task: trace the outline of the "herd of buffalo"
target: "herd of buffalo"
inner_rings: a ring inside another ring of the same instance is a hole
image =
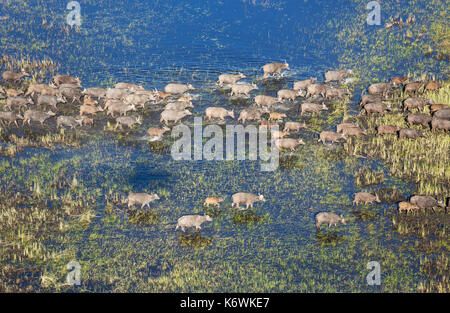
[[[5,71],[1,74],[5,85],[0,87],[0,99],[6,99],[4,109],[0,113],[0,121],[10,127],[13,122],[19,128],[18,120],[22,120],[22,126],[36,122],[42,125],[49,119],[55,117],[57,128],[64,127],[74,128],[94,125],[97,115],[103,112],[115,120],[115,129],[132,128],[136,124],[142,124],[142,117],[129,115],[128,112],[144,109],[150,102],[162,109],[159,126],[150,127],[147,131],[150,141],[162,140],[164,133],[170,131],[169,126],[179,123],[183,118],[192,114],[189,108],[194,108],[192,95],[188,92],[196,89],[190,84],[171,83],[165,86],[164,91],[148,90],[137,84],[125,82],[118,83],[112,88],[82,88],[80,79],[69,75],[56,75],[49,84],[29,84],[27,88],[23,88],[22,79],[30,75],[24,72]],[[290,101],[294,103],[298,97],[304,98],[299,105],[300,116],[307,114],[316,114],[329,109],[324,101],[331,99],[341,99],[351,94],[349,90],[341,87],[341,83],[350,82],[354,71],[348,70],[339,70],[325,72],[325,81],[320,83],[314,78],[294,82],[293,89],[282,89],[277,91],[277,97],[260,94],[254,97],[253,106],[240,110],[238,122],[256,121],[262,127],[270,128],[284,122],[283,131],[273,131],[271,135],[274,143],[279,150],[287,149],[293,151],[299,145],[306,144],[301,138],[288,138],[292,133],[308,127],[298,121],[282,121],[288,116],[284,113],[276,112],[276,104]],[[408,125],[421,125],[433,131],[450,131],[450,107],[418,96],[419,90],[435,91],[442,87],[441,83],[435,81],[423,82],[409,82],[409,77],[393,77],[390,82],[371,84],[361,100],[361,115],[382,114],[392,110],[391,106],[385,103],[393,89],[401,88],[410,97],[403,101],[403,112]],[[242,82],[246,75],[238,73],[219,75],[217,83],[218,88],[231,88],[230,97],[251,97],[250,92],[259,89],[257,85]],[[336,126],[336,131],[321,131],[318,141],[324,144],[328,142],[337,143],[351,136],[367,135],[367,130],[351,122],[346,121]],[[376,130],[378,135],[395,134],[401,139],[405,138],[412,139],[427,136],[425,131],[414,128],[402,128],[392,125],[378,125]],[[399,202],[399,211],[445,207],[443,203],[429,196],[412,196],[410,202]],[[217,119],[223,121],[227,118],[235,119],[234,110],[228,110],[222,107],[208,106],[204,112],[206,120]],[[198,230],[203,222],[213,220],[207,215],[186,215],[178,220],[177,229],[194,226]],[[265,201],[264,196],[248,193],[238,193],[233,195],[233,206],[243,203],[252,208],[255,201]],[[322,212],[316,215],[317,228],[324,223],[330,226],[339,223],[345,224],[345,218],[329,212]],[[282,71],[291,69],[287,63],[269,63],[262,67],[264,72],[263,79],[273,76],[282,76]],[[141,204],[142,207],[159,198],[156,194],[130,193],[127,205]],[[380,202],[379,196],[364,192],[358,192],[354,198],[353,204]],[[79,114],[74,116],[58,114],[58,104],[69,104],[79,109]],[[222,198],[208,197],[205,201],[205,205],[220,205]],[[424,106],[429,106],[431,114],[424,113]],[[312,100],[319,99],[321,103],[316,103]]]

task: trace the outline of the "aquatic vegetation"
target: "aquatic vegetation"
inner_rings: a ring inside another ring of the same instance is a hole
[[[363,29],[360,23],[367,13],[362,1],[351,1],[351,9],[337,14],[334,1],[323,5],[330,12],[313,10],[301,21],[283,16],[288,13],[286,1],[278,1],[276,7],[255,4],[239,23],[232,23],[223,17],[224,10],[235,10],[235,4],[228,2],[206,7],[202,1],[156,2],[151,7],[144,1],[125,2],[85,1],[87,15],[81,27],[72,29],[65,24],[63,11],[57,9],[59,1],[44,1],[9,1],[10,23],[1,23],[0,28],[5,35],[0,43],[5,55],[0,62],[1,69],[24,69],[33,73],[22,85],[48,81],[53,74],[67,72],[82,78],[83,86],[111,86],[120,81],[129,81],[160,90],[167,82],[191,82],[196,86],[194,116],[202,116],[205,105],[216,105],[239,110],[252,105],[252,98],[229,98],[229,90],[214,88],[218,73],[244,71],[248,77],[243,81],[259,85],[258,93],[274,95],[278,89],[291,88],[294,79],[316,76],[321,82],[323,70],[331,68],[354,68],[358,75],[348,85],[355,95],[338,101],[325,101],[330,110],[317,114],[300,116],[299,106],[303,100],[281,105],[289,121],[306,122],[309,128],[289,136],[303,138],[307,144],[293,152],[283,152],[280,157],[280,168],[275,172],[261,173],[257,162],[247,161],[173,161],[169,153],[174,139],[166,135],[162,141],[148,142],[142,139],[148,127],[158,125],[158,104],[139,111],[144,123],[130,130],[114,131],[115,122],[103,113],[98,114],[92,127],[80,130],[55,130],[53,122],[41,127],[0,127],[0,291],[93,292],[341,292],[448,292],[448,213],[441,209],[399,215],[396,203],[418,193],[429,194],[445,200],[449,189],[448,153],[450,146],[446,132],[428,133],[428,138],[397,140],[395,135],[375,136],[375,127],[383,123],[407,127],[400,105],[405,96],[401,91],[392,94],[393,113],[382,116],[357,117],[359,91],[365,89],[367,80],[387,80],[391,74],[405,73],[416,78],[429,71],[439,78],[445,75],[447,49],[445,13],[430,14],[427,1],[410,1],[401,14],[417,14],[417,25],[409,27],[373,30]],[[368,135],[349,139],[344,143],[323,145],[316,142],[322,130],[333,130],[345,118],[368,130]],[[129,191],[157,192],[161,199],[151,210],[128,210],[125,199]],[[250,210],[240,211],[231,208],[231,194],[243,191],[264,194],[267,201]],[[174,232],[177,219],[185,214],[209,214],[214,219],[199,231]],[[261,63],[287,57],[292,69],[280,78],[262,80]],[[323,210],[345,216],[348,225],[316,231],[314,216]],[[383,285],[376,289],[366,285],[367,262],[378,260],[383,268]],[[378,192],[381,203],[354,208],[351,203],[354,193],[362,189]],[[82,267],[82,285],[76,288],[66,285],[67,263],[77,259]],[[273,8],[280,33],[263,24],[251,24],[255,17]],[[439,92],[428,92],[423,95],[437,103],[450,103],[448,81]],[[219,208],[202,206],[206,195],[219,195],[225,198]],[[211,26],[210,33],[185,36],[198,23]],[[60,114],[78,115],[77,105],[65,104],[57,107]],[[400,3],[387,1],[387,9],[399,9]],[[436,1],[432,13],[441,8],[443,1]],[[16,51],[32,51],[33,57],[24,56]],[[429,27],[424,18],[431,14],[433,21]],[[301,4],[306,11],[314,3],[306,2]],[[248,47],[234,46],[234,42],[246,42]],[[234,24],[247,30],[238,34]],[[357,8],[360,15],[354,17],[353,6]],[[419,35],[425,23],[424,39]],[[230,32],[239,36],[231,41]],[[195,41],[195,50],[187,49]]]
[[[362,187],[374,184],[379,184],[384,182],[384,173],[381,169],[381,171],[373,171],[367,168],[361,168],[355,175],[355,182],[358,187]]]
[[[406,199],[406,198],[398,189],[394,187],[395,188],[382,188],[377,191],[379,195],[380,199],[383,203],[390,203],[392,204],[407,200]]]
[[[433,278],[427,282],[421,282],[418,287],[419,292],[431,292],[448,293],[450,289],[449,276],[449,258],[444,253],[439,256],[434,258],[425,257],[421,262],[420,270],[427,276]]]

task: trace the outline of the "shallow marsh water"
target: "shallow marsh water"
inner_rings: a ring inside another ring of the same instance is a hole
[[[420,271],[420,260],[431,253],[420,245],[436,238],[400,234],[392,221],[399,216],[395,202],[352,207],[354,192],[394,188],[406,199],[415,192],[415,184],[390,176],[387,165],[378,160],[357,158],[346,154],[341,144],[324,146],[317,143],[317,132],[333,129],[346,113],[357,114],[361,85],[352,86],[355,95],[344,103],[331,103],[332,109],[317,116],[302,118],[311,128],[299,134],[307,142],[294,153],[282,153],[279,170],[272,173],[261,172],[258,161],[173,161],[169,152],[172,139],[166,139],[163,146],[138,140],[149,126],[158,124],[159,111],[145,110],[143,124],[128,132],[115,133],[105,129],[107,122],[103,116],[83,137],[81,149],[58,146],[52,151],[36,148],[27,148],[13,158],[0,157],[1,189],[24,193],[33,192],[44,205],[68,211],[62,199],[86,200],[78,211],[64,217],[68,225],[48,236],[43,243],[46,256],[38,255],[17,261],[8,252],[1,258],[2,264],[39,265],[38,273],[29,283],[34,290],[82,291],[219,292],[360,292],[404,292],[417,291],[418,285],[429,278]],[[84,86],[110,86],[117,81],[129,81],[142,84],[147,89],[160,88],[172,81],[191,83],[197,88],[194,115],[202,117],[205,106],[222,105],[238,111],[250,104],[250,99],[230,100],[225,91],[215,89],[218,73],[240,71],[248,76],[244,81],[258,83],[261,93],[274,96],[277,90],[291,86],[294,80],[311,77],[322,79],[325,70],[339,67],[339,49],[334,46],[336,14],[346,16],[356,10],[356,4],[345,5],[330,1],[180,1],[173,3],[155,1],[125,1],[112,4],[108,1],[81,1],[83,22],[80,32],[60,33],[58,27],[64,24],[65,8],[57,1],[27,1],[27,6],[19,2],[8,13],[15,26],[2,38],[4,53],[49,57],[60,63],[60,72],[80,76]],[[150,211],[143,213],[129,212],[119,199],[130,191],[157,192],[162,199],[153,203]],[[206,223],[200,233],[174,233],[177,217],[195,213],[209,213],[214,219],[212,223]],[[264,194],[267,202],[255,204],[255,210],[239,211],[231,208],[231,194],[241,191]],[[316,231],[314,216],[321,211],[331,211],[345,216],[348,225]],[[262,80],[261,65],[274,60],[286,60],[291,66],[282,79]],[[384,172],[384,183],[362,187],[356,185],[354,176],[362,167]],[[76,288],[65,286],[66,264],[74,260],[81,264],[83,286]],[[382,286],[368,286],[366,276],[370,271],[365,267],[372,260],[381,264]],[[217,209],[203,207],[203,200],[210,195],[223,196],[227,200]],[[447,231],[448,217],[438,211],[438,230]],[[444,248],[432,251],[433,255],[448,251],[448,237],[436,239]],[[53,120],[47,126],[34,128],[33,132],[57,132]],[[52,31],[41,27],[42,15],[57,25]],[[298,110],[288,110],[289,120],[299,120]],[[51,186],[55,179],[65,184],[63,188]],[[404,71],[402,63],[395,71]],[[436,63],[428,69],[436,70]],[[383,75],[393,74],[389,69]]]

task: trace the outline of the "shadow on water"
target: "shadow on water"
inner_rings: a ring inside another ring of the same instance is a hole
[[[267,215],[263,215],[263,216],[255,214],[256,213],[246,210],[244,211],[238,211],[233,213],[232,218],[234,224],[239,225],[251,225],[260,224],[264,222],[267,218]]]
[[[305,164],[301,164],[301,165],[298,164],[299,156],[293,153],[288,153],[280,155],[279,161],[279,165],[280,169],[291,169],[295,167],[295,169],[300,170],[305,166]]]
[[[150,212],[151,211],[137,210],[132,210],[128,212],[128,219],[130,223],[138,226],[142,226],[157,225],[159,221],[159,214]]]
[[[179,244],[183,246],[190,247],[206,247],[212,245],[213,239],[205,236],[198,231],[197,231],[189,229],[182,233],[178,233],[176,234]]]
[[[210,207],[204,207],[204,211],[206,215],[208,215],[213,218],[213,219],[218,217],[224,214],[226,209],[214,207],[208,206]]]
[[[174,178],[170,172],[163,168],[159,168],[157,164],[152,164],[151,160],[130,162],[132,166],[132,169],[127,177],[128,181],[133,185],[135,190],[142,190],[143,193],[146,189],[150,194],[159,188],[170,187],[170,183]]]
[[[366,208],[357,210],[356,209],[352,210],[353,215],[356,217],[356,220],[366,222],[374,220],[380,215],[372,210],[374,209],[364,209]]]
[[[165,154],[169,154],[170,152],[170,146],[161,141],[157,141],[153,142],[148,142],[148,147],[151,152],[155,152]]]
[[[338,234],[338,230],[334,228],[327,228],[326,230],[318,229],[316,231],[316,239],[318,243],[319,243],[323,246],[324,245],[329,245],[334,246],[339,245],[344,243],[346,239],[344,235],[340,234]]]
[[[265,92],[275,92],[275,94],[278,90],[285,89],[289,89],[290,82],[289,78],[285,77],[273,77],[273,78],[256,80],[258,81],[257,82],[261,84],[263,88],[259,88],[261,89]]]

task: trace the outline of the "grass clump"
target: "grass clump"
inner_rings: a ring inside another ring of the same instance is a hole
[[[421,273],[431,279],[425,282],[421,282],[418,287],[419,292],[434,293],[450,293],[450,269],[449,258],[446,254],[442,254],[437,257],[424,257],[420,262],[420,269]]]
[[[383,183],[385,178],[383,170],[375,171],[371,170],[367,168],[362,168],[354,175],[355,183],[359,188],[366,186],[379,184]]]
[[[157,224],[159,220],[159,215],[148,211],[138,210],[134,210],[130,212],[129,211],[128,218],[130,223],[133,224],[140,226],[144,226],[153,225]]]

